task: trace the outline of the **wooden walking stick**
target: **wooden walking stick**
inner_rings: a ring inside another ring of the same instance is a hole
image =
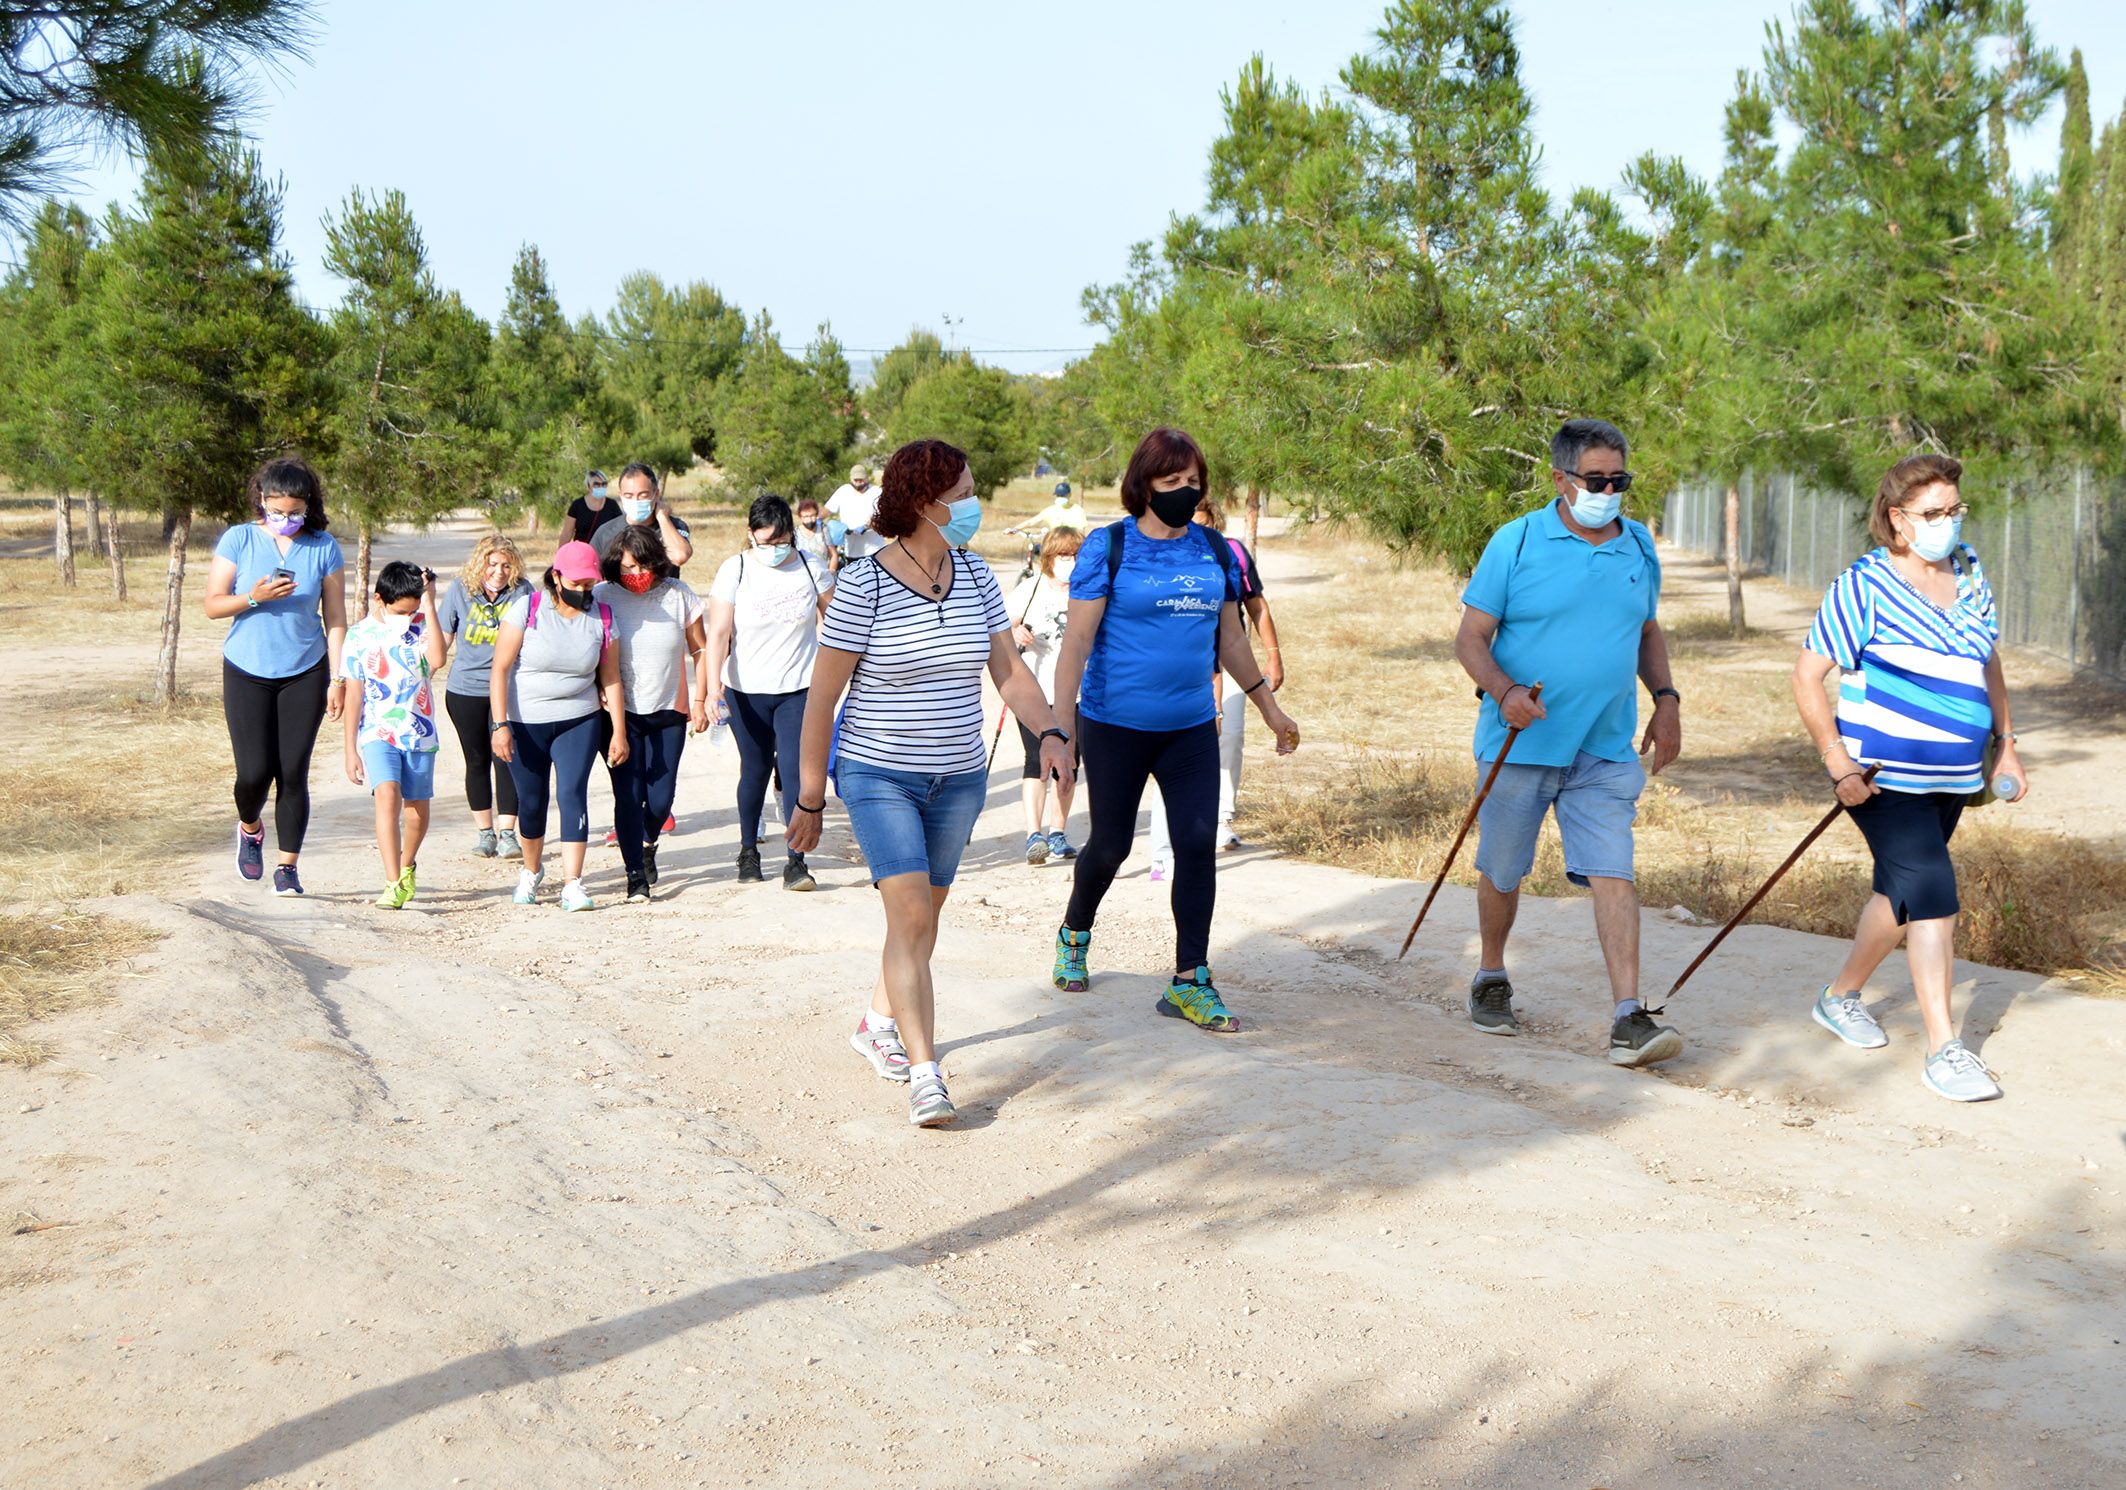
[[[1491,769],[1469,809],[1422,906],[1407,935],[1398,954],[1398,960],[1406,954],[1444,880],[1478,813],[1521,730],[1516,727],[1509,730]],[[1538,702],[1544,685],[1539,680],[1530,688],[1531,702]]]
[[[1669,989],[1666,997],[1672,997],[1794,865],[1808,848],[1827,830],[1840,814],[1848,810],[1840,800],[1801,841],[1780,866],[1700,952]],[[1864,784],[1872,781],[1880,766],[1872,763],[1860,774]]]

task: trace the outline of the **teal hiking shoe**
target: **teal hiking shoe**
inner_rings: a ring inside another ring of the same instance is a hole
[[[1089,972],[1087,966],[1087,953],[1090,943],[1090,933],[1074,931],[1066,926],[1058,928],[1053,974],[1053,985],[1062,992],[1085,992],[1089,985]]]
[[[1227,1008],[1213,985],[1210,968],[1200,965],[1189,978],[1176,974],[1166,993],[1155,1006],[1156,1011],[1165,1016],[1185,1019],[1199,1028],[1214,1032],[1238,1032],[1238,1019]]]

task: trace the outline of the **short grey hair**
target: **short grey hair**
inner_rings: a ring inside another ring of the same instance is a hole
[[[1590,448],[1609,449],[1628,460],[1629,452],[1628,441],[1620,429],[1612,423],[1597,419],[1574,419],[1562,425],[1550,443],[1550,458],[1553,469],[1575,473],[1586,450]]]

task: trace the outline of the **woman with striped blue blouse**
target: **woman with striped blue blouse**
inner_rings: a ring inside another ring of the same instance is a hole
[[[1997,746],[1992,785],[2002,799],[2019,798],[2028,780],[2016,752],[1992,593],[1972,548],[1961,543],[1960,463],[1946,456],[1924,455],[1901,460],[1882,478],[1868,524],[1881,546],[1864,555],[1832,584],[1793,673],[1796,703],[1839,797],[1867,841],[1874,860],[1873,895],[1864,910],[1845,964],[1816,1000],[1812,1018],[1850,1045],[1870,1050],[1888,1044],[1887,1035],[1865,1007],[1860,990],[1902,939],[1928,1043],[1922,1081],[1937,1094],[1955,1101],[1986,1101],[2002,1095],[1986,1066],[1955,1035],[1950,1010],[1954,928],[1959,905],[1949,843],[1968,797],[1984,789],[1988,743]],[[1835,716],[1824,683],[1834,667],[1841,672]]]

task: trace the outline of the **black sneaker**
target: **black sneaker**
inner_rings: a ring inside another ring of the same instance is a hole
[[[804,857],[801,853],[790,853],[786,861],[782,874],[783,888],[792,891],[810,891],[816,889],[816,881],[807,868]]]
[[[1663,1010],[1642,1008],[1614,1021],[1608,1056],[1612,1064],[1628,1067],[1643,1067],[1673,1058],[1683,1050],[1683,1038],[1674,1028],[1656,1023],[1653,1017]]]
[[[629,871],[626,877],[626,887],[625,902],[630,903],[647,903],[650,899],[650,884],[645,874]]]
[[[1472,1022],[1479,1031],[1492,1035],[1517,1036],[1522,1028],[1511,1007],[1512,987],[1505,974],[1481,975],[1472,982],[1469,998],[1469,1009]]]
[[[643,875],[650,887],[657,886],[659,876],[657,857],[658,844],[655,840],[644,845],[643,854]]]
[[[756,845],[746,845],[740,849],[737,862],[737,880],[742,883],[762,882],[765,878],[762,871],[760,851]]]

